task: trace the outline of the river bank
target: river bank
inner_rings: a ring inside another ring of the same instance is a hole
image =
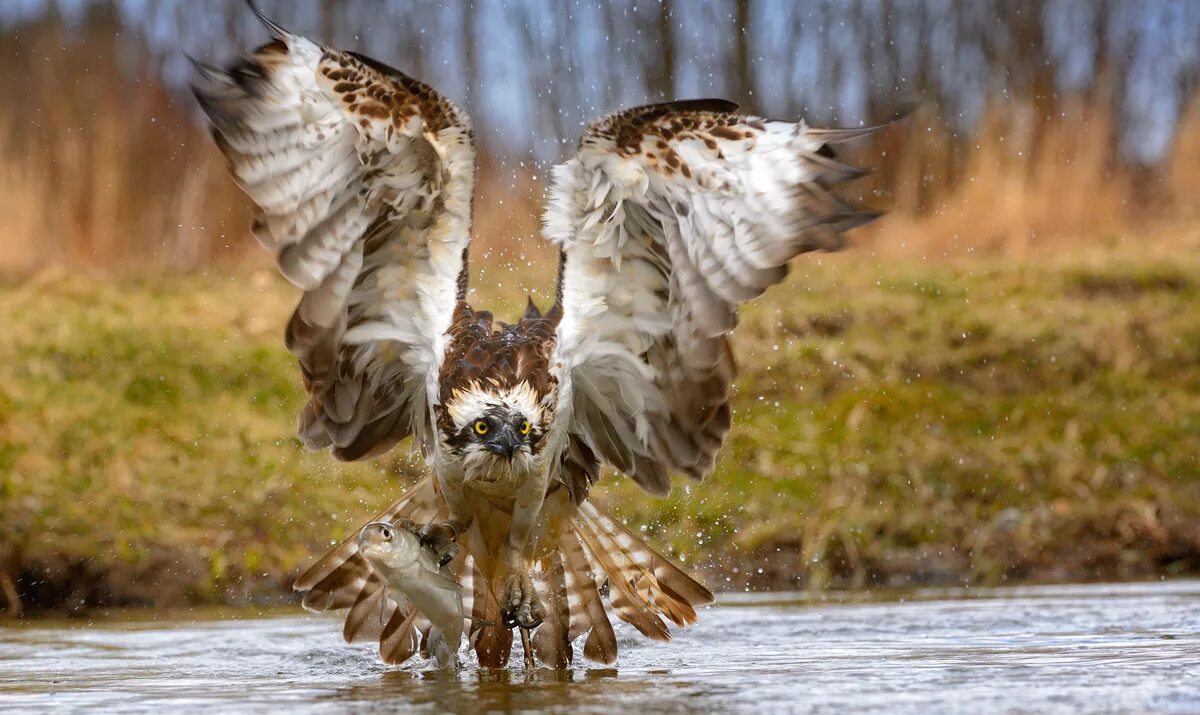
[[[703,484],[678,482],[670,498],[655,500],[612,475],[595,495],[646,533],[649,540],[699,568],[716,590],[893,586],[1133,578],[1200,573],[1200,262],[1191,256],[1157,256],[1114,249],[1063,261],[877,259],[865,254],[804,258],[786,284],[746,310],[736,343],[741,368],[733,432],[714,475]],[[79,611],[102,606],[267,603],[288,600],[290,580],[327,546],[398,495],[424,468],[404,453],[349,466],[301,450],[291,431],[301,394],[298,373],[280,338],[294,295],[281,281],[265,273],[117,281],[51,273],[0,287],[0,529],[0,578],[17,590],[26,612]]]

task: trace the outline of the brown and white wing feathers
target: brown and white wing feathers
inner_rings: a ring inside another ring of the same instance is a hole
[[[671,472],[699,478],[710,470],[730,425],[729,389],[736,372],[727,337],[736,325],[738,307],[786,278],[788,261],[803,252],[840,248],[844,232],[875,217],[836,198],[832,189],[862,173],[837,161],[827,145],[858,137],[875,129],[829,130],[735,114],[736,105],[720,100],[697,100],[629,109],[603,118],[586,128],[575,157],[555,169],[545,220],[545,234],[562,249],[561,300],[563,311],[557,353],[568,389],[560,390],[560,414],[571,414],[571,439],[659,495],[669,490]],[[594,475],[595,469],[576,469],[572,473]],[[586,491],[586,485],[572,485],[573,493]]]
[[[474,178],[474,151],[471,127],[465,114],[433,89],[367,57],[323,47],[265,20],[275,39],[226,70],[199,64],[193,87],[232,174],[256,205],[253,232],[263,246],[275,253],[281,274],[305,291],[286,331],[287,346],[299,359],[310,398],[299,419],[301,437],[310,448],[330,447],[343,460],[376,455],[412,433],[422,448],[431,449],[434,438],[430,408],[454,304],[462,290]]]

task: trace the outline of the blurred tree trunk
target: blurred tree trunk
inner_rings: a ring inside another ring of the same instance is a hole
[[[657,61],[653,63],[646,74],[648,89],[657,101],[670,101],[675,99],[674,78],[676,64],[674,30],[674,9],[672,0],[661,0],[657,18],[657,42],[658,46]]]
[[[477,32],[477,15],[480,11],[478,7],[473,6],[461,5],[459,9],[461,16],[460,21],[463,37],[464,101],[468,113],[477,113],[473,102],[479,79],[478,56],[476,46],[480,39]]]
[[[753,91],[754,87],[750,43],[751,0],[736,0],[735,12],[733,17],[735,42],[732,73],[734,85],[732,89],[733,98],[747,113],[754,110]]]
[[[320,31],[323,43],[331,45],[337,45],[337,40],[336,36],[337,26],[338,5],[341,4],[336,0],[322,0],[321,7]]]

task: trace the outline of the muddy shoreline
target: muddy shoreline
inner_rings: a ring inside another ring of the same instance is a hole
[[[1200,549],[1133,554],[1117,552],[1098,543],[1088,548],[1073,549],[1070,560],[1058,553],[1039,563],[1016,563],[997,576],[985,576],[972,567],[968,557],[945,557],[935,549],[920,549],[885,563],[837,564],[821,584],[812,583],[812,573],[777,568],[755,569],[748,573],[739,568],[723,568],[713,565],[691,567],[715,592],[884,592],[923,588],[1142,581],[1200,576]],[[38,564],[21,570],[15,578],[7,571],[0,571],[0,584],[11,583],[0,591],[0,618],[85,617],[97,609],[116,608],[170,609],[192,607],[269,607],[298,604],[300,599],[289,587],[297,573],[273,577],[248,575],[233,582],[216,597],[201,595],[195,587],[198,571],[179,568],[180,559],[166,559],[161,565],[143,570],[112,569],[93,562]],[[788,565],[803,559],[803,550],[779,547],[766,554],[721,556],[719,563],[764,562]],[[22,608],[14,614],[10,597],[19,592]]]

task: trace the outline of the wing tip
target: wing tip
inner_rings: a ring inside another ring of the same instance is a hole
[[[633,476],[634,480],[644,491],[652,496],[659,497],[664,497],[669,496],[671,489],[671,482],[670,475],[660,476],[657,474],[644,475],[636,472]]]
[[[183,55],[198,75],[209,81],[220,82],[229,82],[229,77],[223,68],[217,66],[200,60],[189,53],[183,51]]]
[[[868,136],[905,120],[920,108],[923,103],[919,100],[901,102],[892,112],[887,119],[872,125],[850,128],[816,128],[808,126],[802,120],[798,125],[798,131],[804,132],[820,141],[823,147],[830,144],[838,144],[851,141]],[[827,158],[833,158],[826,154]]]
[[[259,9],[253,0],[245,0],[245,3],[250,10],[268,29],[272,35],[278,39],[286,41],[294,35],[272,20]]]

